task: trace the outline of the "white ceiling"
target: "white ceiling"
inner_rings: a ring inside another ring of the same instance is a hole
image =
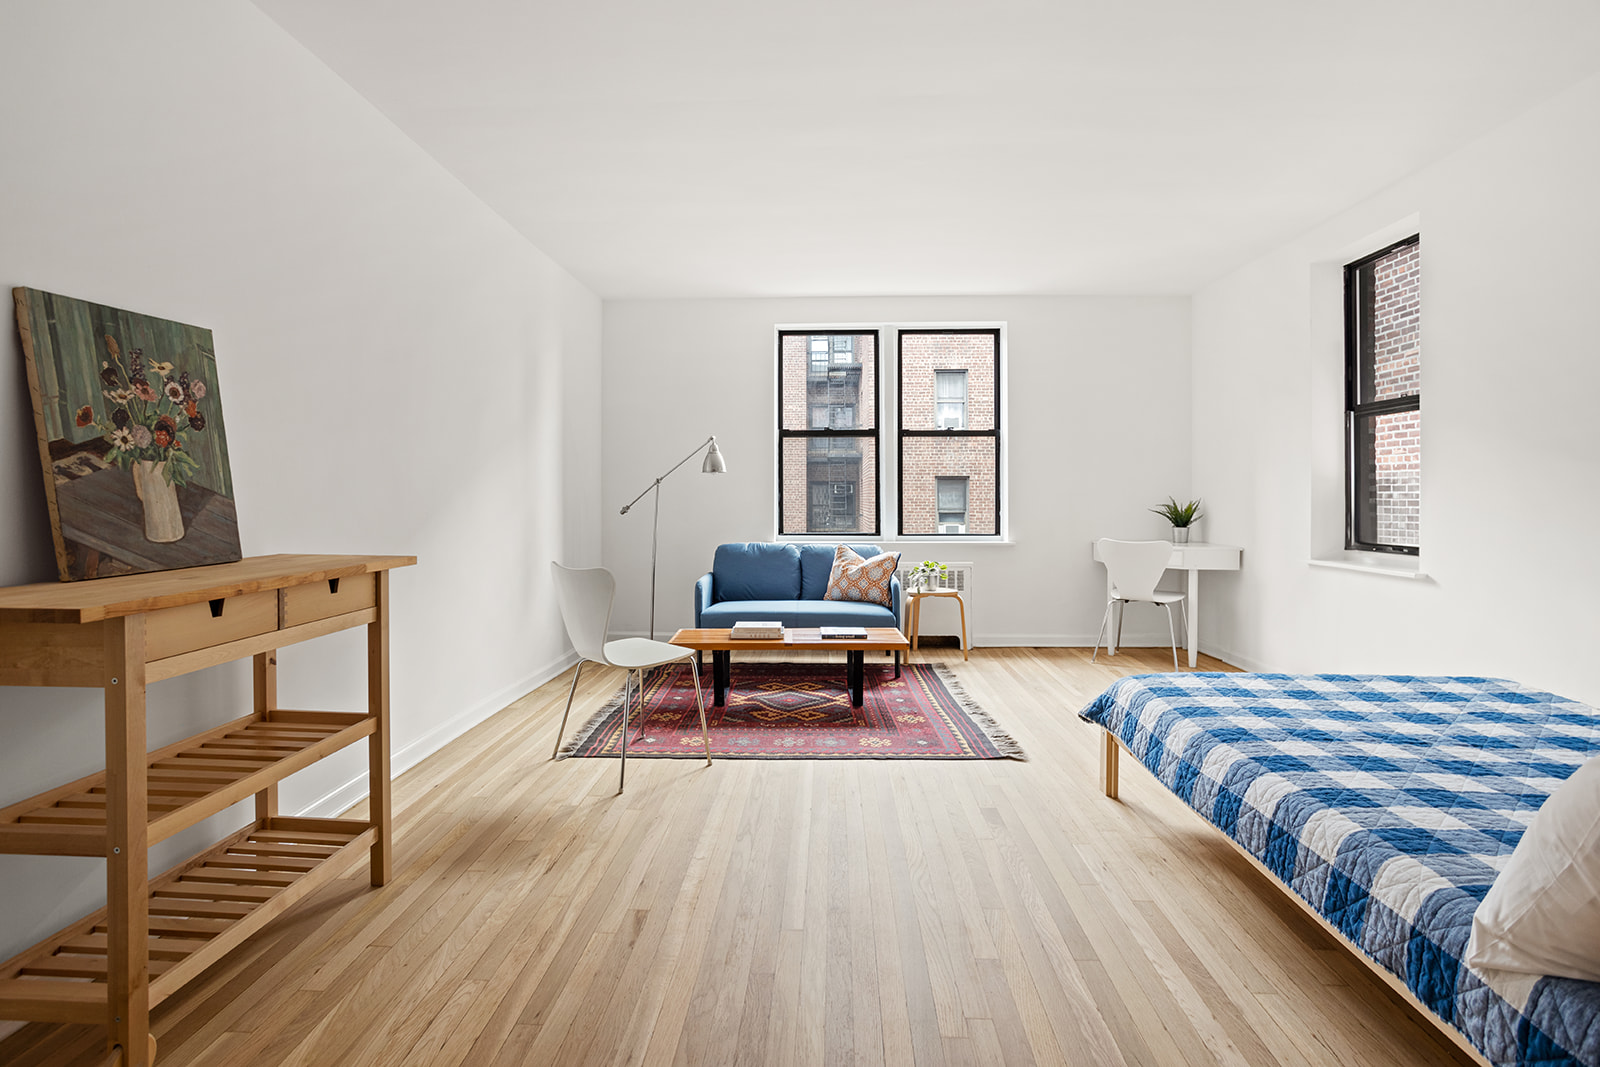
[[[567,0],[260,0],[256,3],[532,241],[604,297],[1187,292],[1600,69],[1600,5],[1591,0],[998,0],[825,0],[780,4],[754,0]]]

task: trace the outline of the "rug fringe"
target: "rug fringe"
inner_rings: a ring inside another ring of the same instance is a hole
[[[1028,762],[1029,758],[1021,746],[993,717],[988,711],[971,698],[952,669],[942,663],[929,663],[950,695],[955,699],[965,713],[982,729],[998,752],[1010,759]]]
[[[567,741],[562,744],[556,755],[557,759],[571,758],[604,724],[611,715],[619,711],[626,693],[625,689],[619,691],[581,727],[568,737]]]

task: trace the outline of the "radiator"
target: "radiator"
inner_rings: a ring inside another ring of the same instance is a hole
[[[960,636],[961,630],[960,610],[952,598],[929,598],[922,601],[920,634],[925,636],[930,634]],[[972,562],[947,562],[944,576],[936,580],[933,589],[958,591],[965,606],[969,644],[977,645],[971,584],[974,567]],[[903,590],[907,587],[909,571],[919,562],[902,560],[902,565],[897,573]],[[902,609],[902,618],[909,627],[909,618]]]

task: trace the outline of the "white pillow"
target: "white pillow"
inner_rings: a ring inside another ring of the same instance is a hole
[[[1469,967],[1600,981],[1600,757],[1590,759],[1548,797],[1475,913],[1465,960]]]

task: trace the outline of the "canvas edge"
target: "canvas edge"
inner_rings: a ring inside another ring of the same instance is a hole
[[[20,286],[13,288],[17,327],[20,339],[34,420],[53,544],[60,582],[70,582],[74,580],[71,574],[60,518],[53,466],[50,459],[43,408],[42,392],[33,337],[32,315],[29,294],[44,292]]]

